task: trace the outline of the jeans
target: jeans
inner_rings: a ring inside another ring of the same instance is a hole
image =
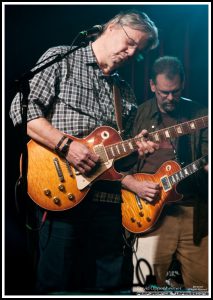
[[[79,204],[67,212],[48,212],[46,220],[40,232],[39,243],[39,255],[36,290],[39,294],[52,292],[75,291],[111,291],[119,289],[126,284],[122,271],[124,258],[123,251],[124,242],[122,234],[121,207],[118,203],[100,203],[93,202],[88,197]]]

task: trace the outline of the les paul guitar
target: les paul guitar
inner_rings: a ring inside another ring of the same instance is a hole
[[[56,153],[31,139],[28,143],[28,160],[27,183],[27,191],[32,200],[44,209],[55,211],[66,210],[72,208],[82,201],[90,189],[92,183],[97,180],[108,180],[113,181],[122,179],[122,175],[115,170],[113,166],[115,160],[117,160],[130,154],[138,149],[136,142],[141,140],[141,137],[130,139],[123,141],[117,131],[112,128],[107,126],[103,126],[96,129],[86,137],[82,139],[67,135],[69,137],[74,140],[84,144],[97,154],[100,158],[96,168],[87,176],[83,175],[78,172],[69,164],[67,160],[59,157]],[[199,118],[157,131],[149,134],[149,139],[158,142],[167,139],[191,133],[208,126],[208,116],[204,116]]]
[[[183,195],[176,192],[176,187],[179,182],[196,172],[205,165],[207,164],[207,160],[208,154],[188,165],[183,168],[181,168],[177,162],[173,161],[168,161],[162,164],[161,166],[155,174],[139,173],[134,174],[133,176],[136,180],[143,181],[151,181],[159,184],[161,188],[160,195],[156,201],[150,202],[144,200],[134,193],[124,189],[122,189],[122,223],[125,228],[131,232],[136,233],[145,233],[151,230],[156,223],[160,215],[165,204],[168,203],[175,202],[182,199]]]

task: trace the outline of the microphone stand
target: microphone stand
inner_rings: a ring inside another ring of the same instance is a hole
[[[19,79],[15,80],[17,92],[19,92],[20,94],[20,100],[21,98],[21,94],[22,94],[21,106],[22,124],[21,128],[22,136],[22,146],[21,167],[21,174],[16,185],[21,186],[22,184],[21,192],[22,196],[26,196],[27,194],[27,174],[28,162],[27,135],[27,118],[28,102],[28,98],[30,91],[30,87],[29,80],[31,79],[38,73],[55,63],[60,61],[67,56],[82,47],[84,47],[88,45],[88,41],[81,41],[80,45],[79,45],[72,49],[72,45],[70,50],[64,54],[60,54],[55,58],[49,62],[43,65],[35,70],[24,73]]]

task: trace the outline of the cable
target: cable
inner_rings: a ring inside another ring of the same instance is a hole
[[[152,269],[148,261],[147,260],[142,258],[138,259],[137,254],[138,240],[138,236],[134,234],[132,236],[129,232],[130,235],[128,239],[127,239],[125,235],[123,233],[123,236],[125,243],[128,248],[131,248],[133,254],[134,254],[136,261],[135,272],[137,280],[137,283],[133,283],[133,287],[140,287],[144,288],[149,285],[154,284],[156,284],[156,280],[152,273]],[[142,269],[140,265],[142,262],[146,264],[149,270],[149,274],[146,276],[146,280],[143,274]],[[135,249],[134,247],[135,245]]]
[[[26,207],[27,203],[26,201],[23,201],[23,205],[21,209],[19,204],[20,202],[19,198],[20,200],[21,196],[23,198],[27,196],[23,194],[25,190],[23,186],[23,178],[21,177],[19,177],[15,184],[15,201],[16,209],[18,213],[18,215],[22,218],[23,214],[25,218],[26,218],[25,223],[26,228],[32,231],[39,231],[45,223],[47,215],[47,211],[44,211],[41,221],[40,225],[34,228],[33,227],[29,225],[28,221],[29,217],[29,207]]]

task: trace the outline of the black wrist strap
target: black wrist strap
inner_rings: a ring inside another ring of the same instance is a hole
[[[63,142],[67,137],[68,136],[63,135],[62,137],[56,146],[54,150],[55,150],[56,154],[59,150],[60,152],[60,148],[59,148]]]
[[[61,155],[62,154],[65,158],[69,150],[70,145],[73,140],[69,138],[68,139],[66,143],[60,151]]]

